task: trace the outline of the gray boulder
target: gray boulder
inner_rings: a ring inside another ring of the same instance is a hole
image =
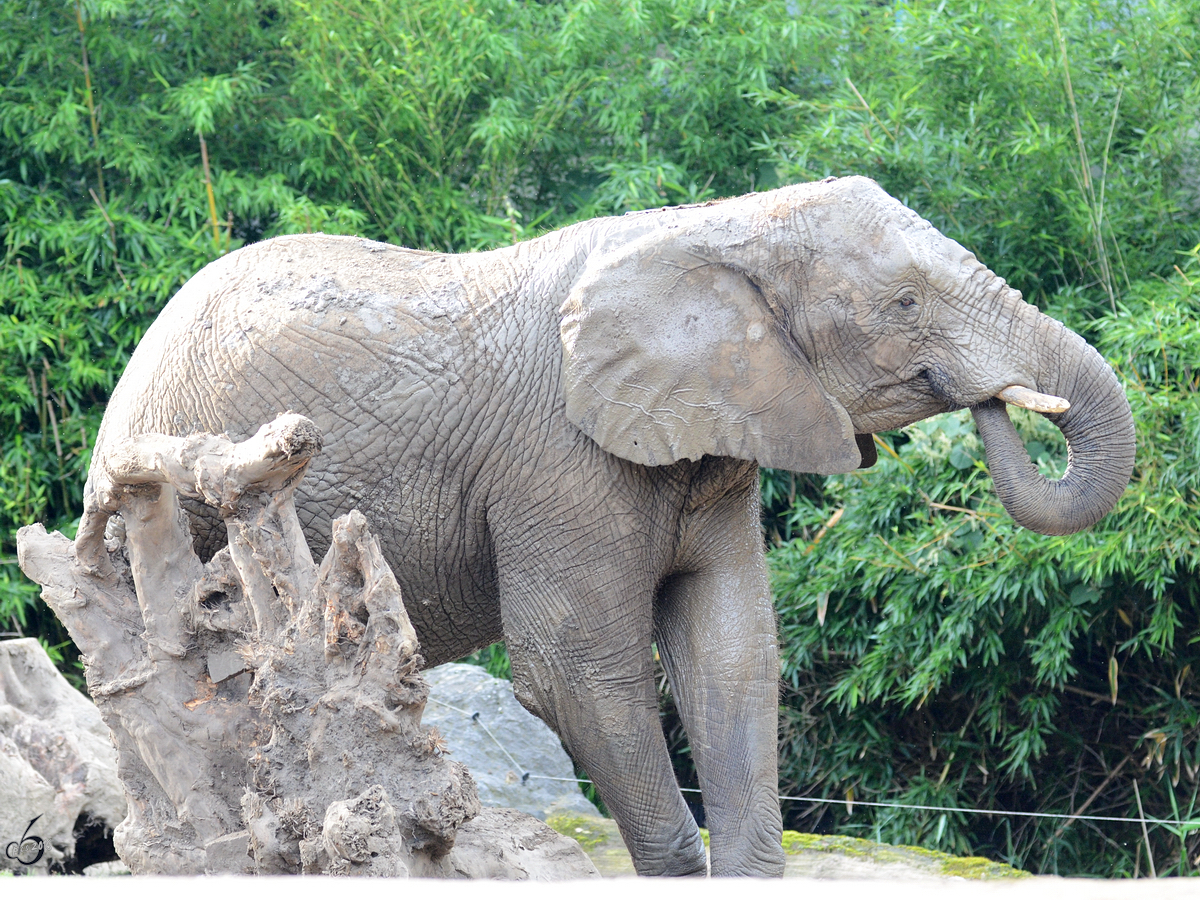
[[[455,877],[474,879],[552,881],[599,877],[600,873],[578,842],[558,833],[546,824],[522,812],[509,808],[484,808],[477,816],[459,828],[455,845],[448,858]]]
[[[89,864],[114,858],[110,834],[126,815],[126,798],[117,774],[116,756],[109,733],[93,703],[64,680],[37,641],[30,638],[0,642],[0,846],[14,853],[0,853],[0,867],[22,871],[77,871]],[[85,849],[76,845],[82,840],[89,844]],[[27,835],[24,845],[13,845]]]
[[[545,821],[552,814],[570,812],[598,816],[597,808],[580,792],[572,764],[556,735],[542,721],[523,708],[514,696],[510,682],[495,678],[478,666],[453,663],[427,670],[424,675],[431,688],[422,723],[437,727],[456,760],[465,764],[475,779],[481,804],[486,807],[505,807],[520,810]]]

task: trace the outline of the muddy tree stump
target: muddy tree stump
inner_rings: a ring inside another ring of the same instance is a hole
[[[131,812],[114,835],[118,852],[135,873],[287,873],[523,877],[477,822],[462,827],[481,812],[473,780],[464,766],[446,757],[439,733],[420,724],[426,696],[416,635],[402,604],[400,589],[362,515],[354,511],[334,522],[331,547],[320,566],[314,564],[294,508],[293,493],[322,440],[311,420],[288,413],[238,445],[222,436],[140,436],[109,457],[99,487],[104,514],[84,523],[78,545],[35,524],[19,532],[19,561],[83,652],[89,690],[113,735]],[[228,530],[229,544],[206,564],[197,557],[180,497],[201,501],[219,510]],[[502,815],[496,823],[510,839],[519,829]],[[564,852],[548,838],[542,855]],[[455,844],[462,830],[475,850]]]

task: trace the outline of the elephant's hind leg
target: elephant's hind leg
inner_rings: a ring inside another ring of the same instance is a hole
[[[574,759],[585,768],[617,822],[640,875],[705,875],[707,868],[704,847],[696,825],[677,788],[658,714],[650,646],[652,579],[642,571],[646,564],[633,553],[625,561],[609,546],[607,554],[547,556],[542,549],[533,556],[514,554],[498,559],[505,632],[518,699],[560,735]]]

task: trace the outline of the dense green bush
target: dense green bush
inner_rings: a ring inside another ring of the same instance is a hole
[[[244,243],[295,231],[351,232],[414,246],[457,251],[499,245],[587,217],[738,193],[831,174],[869,174],[1102,349],[1126,382],[1138,421],[1140,454],[1133,484],[1115,513],[1086,535],[1045,539],[1016,528],[996,504],[968,416],[957,413],[887,436],[878,468],[837,479],[764,472],[765,525],[778,596],[785,662],[781,772],[784,792],[838,801],[786,804],[787,824],[990,854],[1039,871],[1127,875],[1150,868],[1137,826],[862,807],[861,801],[1062,812],[1116,815],[1197,816],[1197,590],[1200,272],[1183,253],[1200,241],[1199,0],[1026,0],[821,3],[817,0],[577,0],[553,5],[520,0],[190,0],[0,0],[0,631],[66,639],[12,563],[14,529],[37,519],[70,531],[104,402],[138,338],[174,290],[207,261]],[[1151,827],[1156,870],[1190,872],[1198,838]],[[1030,451],[1048,473],[1064,465],[1058,432],[1032,415],[1019,420]],[[665,723],[683,781],[695,782],[664,681]],[[508,663],[498,647],[479,657],[501,674]]]
[[[854,45],[829,92],[816,98],[793,97],[785,90],[758,95],[801,116],[802,124],[785,137],[765,139],[781,178],[789,182],[852,173],[868,175],[979,256],[1037,304],[1063,289],[1089,291],[1110,307],[1116,295],[1149,273],[1170,273],[1177,252],[1194,244],[1200,202],[1196,123],[1200,97],[1195,50],[1200,44],[1200,23],[1196,3],[1063,2],[1060,16],[1053,0],[974,0],[955,3],[914,2],[864,15],[851,34]]]
[[[213,71],[238,70],[239,61],[272,45],[253,4],[239,4],[203,23],[181,4],[148,4],[134,13],[129,4],[10,3],[0,4],[0,209],[0,233],[4,255],[0,278],[0,553],[7,557],[0,571],[0,618],[9,632],[41,634],[57,646],[66,636],[12,564],[14,528],[39,519],[63,528],[79,513],[83,481],[103,406],[132,349],[159,308],[194,271],[231,244],[228,227],[210,231],[197,127],[210,131],[216,105],[246,133],[238,161],[251,162],[258,131],[252,109],[234,110],[232,77],[208,79]],[[227,171],[213,173],[223,208],[264,208],[265,200]],[[206,83],[211,97],[198,96]]]

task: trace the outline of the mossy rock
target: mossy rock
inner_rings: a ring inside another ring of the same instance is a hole
[[[959,857],[918,847],[889,845],[845,836],[808,834],[785,830],[782,843],[787,857],[785,877],[804,877],[830,879],[885,879],[960,878],[974,880],[1018,879],[1030,877],[1030,873],[980,857]]]
[[[807,834],[785,830],[782,842],[787,858],[784,877],[802,877],[832,880],[960,878],[974,880],[1016,879],[1030,877],[1029,873],[980,857],[958,857],[917,847],[885,845],[851,837]],[[556,831],[578,841],[602,875],[607,877],[635,875],[632,863],[614,820],[570,812],[561,812],[550,816],[546,822]],[[701,828],[702,839],[708,844],[708,831]]]
[[[607,877],[631,876],[636,875],[631,858],[618,830],[616,823],[611,819],[568,811],[551,813],[546,822],[552,829],[579,842],[602,876]]]

